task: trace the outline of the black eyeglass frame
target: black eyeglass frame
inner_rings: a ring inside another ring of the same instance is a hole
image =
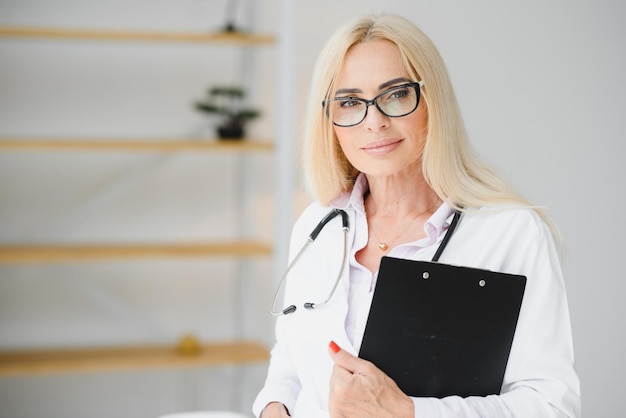
[[[367,116],[369,106],[374,105],[384,116],[395,118],[406,116],[414,112],[419,105],[421,97],[421,88],[425,82],[419,81],[417,82],[410,82],[394,86],[378,94],[377,96],[370,100],[352,96],[339,97],[332,99],[326,99],[322,101],[322,106],[324,107],[326,116],[330,119],[333,125],[340,127],[351,127],[360,124]],[[415,89],[417,97],[415,107],[410,111],[400,115],[389,115],[380,107],[377,101],[380,97],[396,89],[403,88],[406,87],[412,87]],[[355,123],[347,125],[341,125],[334,122],[330,117],[329,105],[331,101],[344,101],[346,100],[352,100],[362,102],[365,104],[365,111],[362,119]]]

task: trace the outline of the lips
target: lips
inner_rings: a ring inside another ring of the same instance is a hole
[[[384,138],[376,140],[370,142],[363,147],[362,146],[362,150],[372,155],[383,155],[393,151],[400,145],[403,140],[402,138]]]

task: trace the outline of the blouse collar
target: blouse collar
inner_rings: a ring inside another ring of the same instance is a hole
[[[352,190],[343,192],[331,201],[330,205],[335,208],[344,210],[349,209],[356,211],[360,215],[365,216],[364,196],[369,189],[367,178],[363,173],[359,173],[356,179]],[[424,224],[424,228],[429,240],[435,240],[450,224],[455,211],[444,201],[439,207]]]

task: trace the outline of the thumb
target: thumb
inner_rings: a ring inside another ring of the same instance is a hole
[[[329,350],[330,356],[334,363],[352,373],[355,373],[359,366],[364,360],[358,358],[351,354],[347,351],[342,349],[333,341],[330,341],[329,346]]]

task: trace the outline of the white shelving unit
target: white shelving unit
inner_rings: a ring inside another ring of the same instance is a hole
[[[0,352],[0,376],[12,376],[128,369],[178,368],[267,361],[269,351],[261,344],[245,340],[198,345],[196,341],[182,341],[179,345],[55,350],[11,351]],[[155,152],[262,153],[273,153],[275,160],[275,191],[276,196],[275,241],[284,243],[290,223],[291,184],[284,173],[291,169],[291,150],[284,140],[270,142],[247,138],[237,142],[195,139],[45,138],[0,138],[0,152],[41,152],[66,153],[75,151],[88,152]],[[234,240],[226,242],[221,241],[187,244],[149,244],[47,245],[0,245],[0,264],[68,263],[139,259],[230,257],[238,258],[261,257],[274,257],[275,269],[279,269],[285,258],[284,251],[272,252],[273,243]],[[0,27],[0,37],[19,38],[72,39],[123,42],[174,42],[207,44],[207,50],[215,43],[242,47],[256,47],[272,45],[276,39],[270,35],[249,35],[238,33],[177,33],[81,30],[23,27]],[[283,85],[276,88],[279,103],[286,98],[288,86]],[[280,41],[278,57],[284,57],[290,47]],[[283,138],[289,136],[289,126],[277,135]],[[278,64],[279,77],[285,76],[285,71]]]

